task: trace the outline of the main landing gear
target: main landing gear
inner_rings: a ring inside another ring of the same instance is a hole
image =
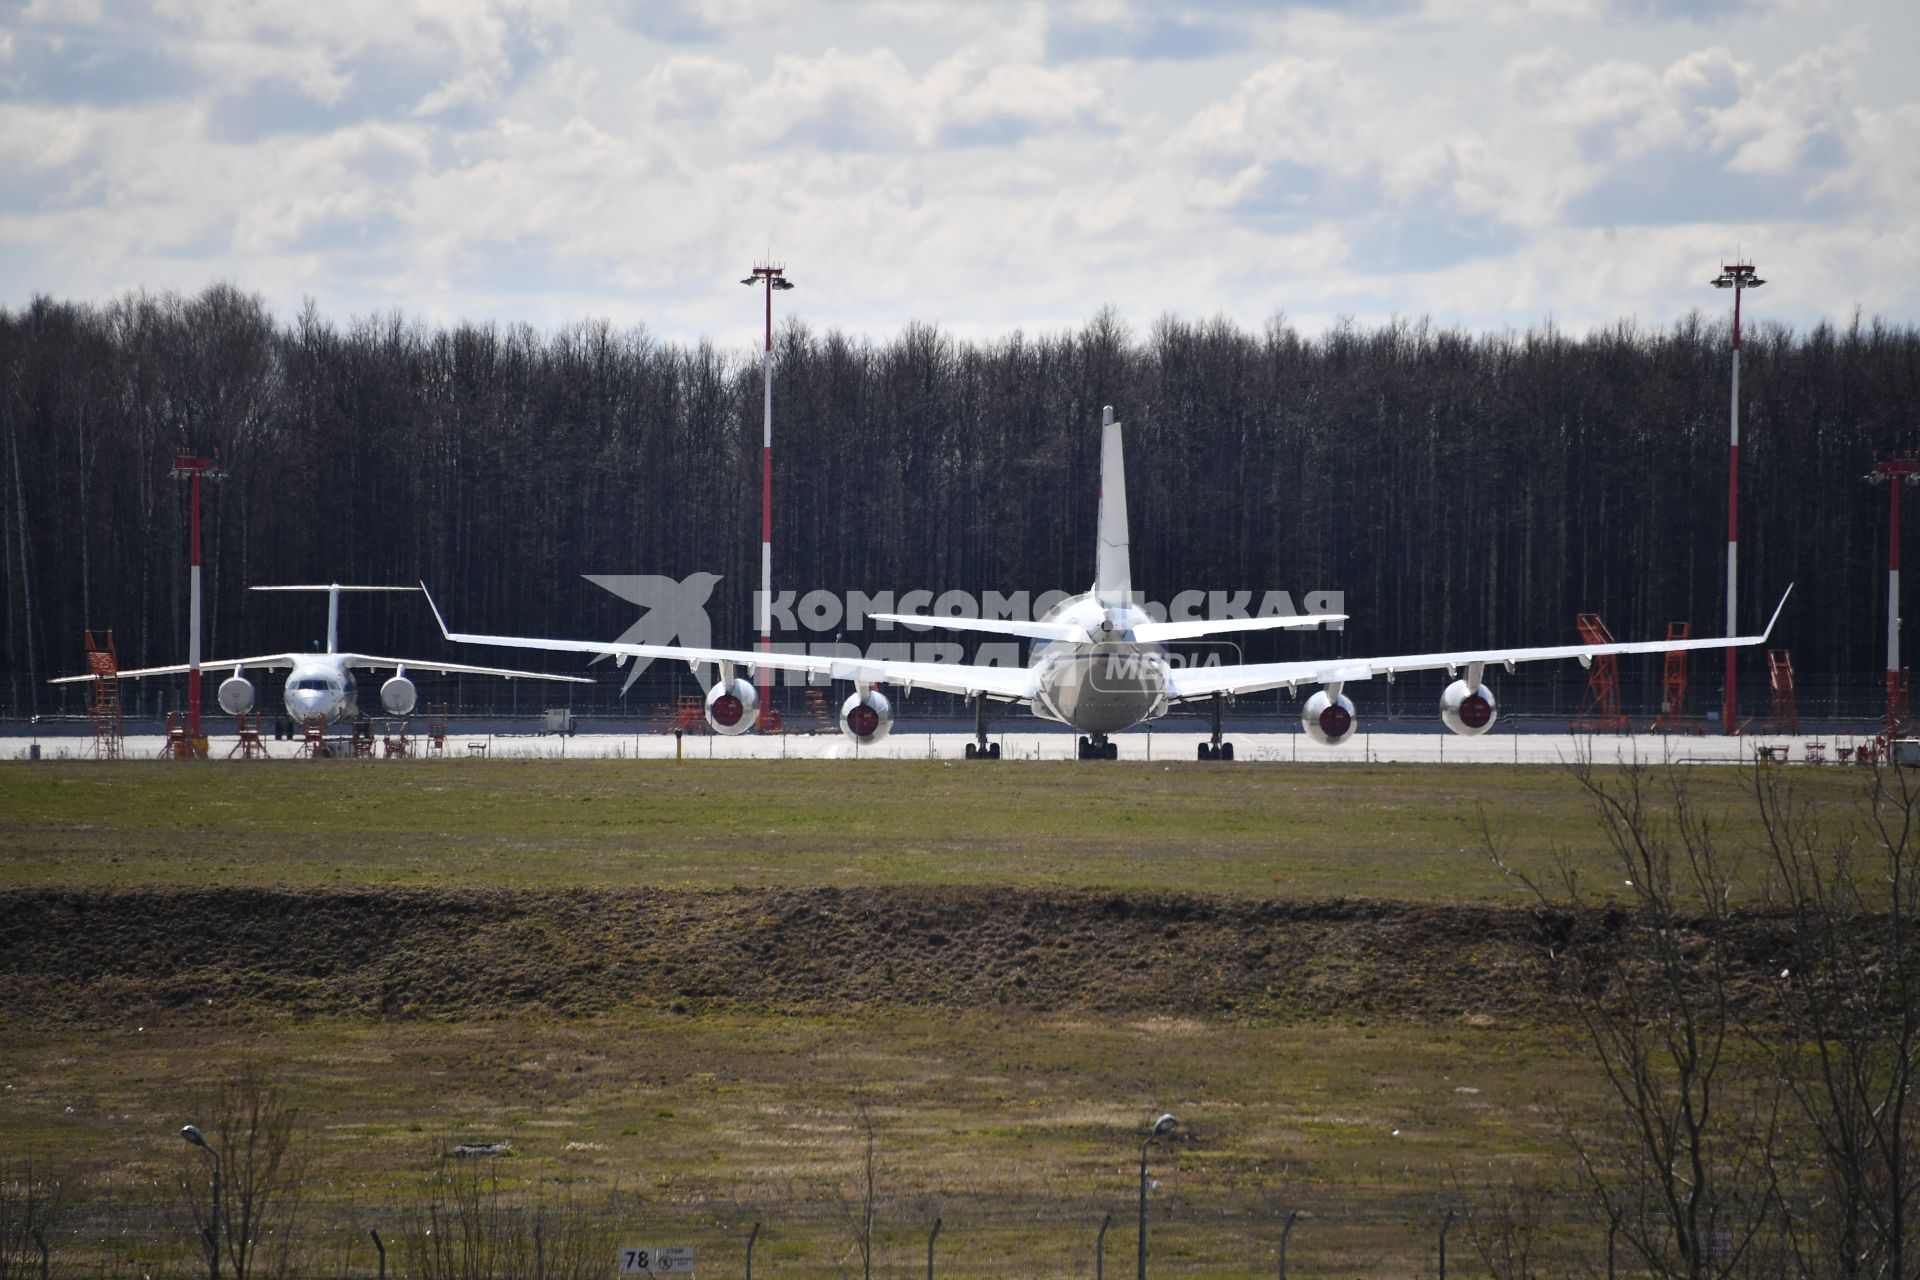
[[[1198,745],[1197,758],[1201,761],[1218,761],[1231,762],[1235,757],[1232,743],[1223,741],[1222,726],[1222,695],[1214,694],[1211,698],[1211,726],[1210,741]]]
[[[1118,756],[1117,744],[1113,743],[1102,733],[1091,737],[1082,736],[1078,742],[1078,760],[1117,760]]]
[[[986,695],[978,694],[974,697],[975,707],[975,742],[967,744],[965,748],[965,758],[969,760],[998,760],[1002,757],[1000,743],[988,743],[986,732]]]

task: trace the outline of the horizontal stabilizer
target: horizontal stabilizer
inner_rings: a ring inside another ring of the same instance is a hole
[[[248,588],[254,591],[346,592],[414,592],[422,589],[418,586],[319,584],[285,584],[281,585],[258,585]]]
[[[945,629],[1015,636],[1037,640],[1082,642],[1089,638],[1084,628],[1074,624],[920,615],[876,613],[866,615],[870,620],[899,623],[921,629]]]

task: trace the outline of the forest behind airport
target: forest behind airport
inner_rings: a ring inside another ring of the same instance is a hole
[[[1101,406],[1125,421],[1135,589],[1160,602],[1188,589],[1234,593],[1341,591],[1353,619],[1343,637],[1271,637],[1249,657],[1572,642],[1575,614],[1598,610],[1619,638],[1661,636],[1672,619],[1718,635],[1724,607],[1730,333],[1726,319],[1695,313],[1664,329],[1624,321],[1580,336],[1550,326],[1476,334],[1413,319],[1302,332],[1278,316],[1259,329],[1172,316],[1136,330],[1104,310],[1076,329],[964,339],[921,322],[873,339],[813,328],[801,306],[775,329],[775,590],[1031,592],[1084,589],[1091,580]],[[281,320],[257,297],[223,284],[195,296],[132,294],[100,305],[43,298],[0,314],[0,713],[22,716],[66,705],[43,681],[83,669],[82,630],[112,629],[124,667],[186,659],[187,487],[168,476],[177,451],[217,452],[226,476],[205,495],[206,654],[214,658],[308,646],[322,635],[317,601],[248,594],[255,583],[428,583],[461,629],[612,638],[637,612],[581,574],[722,575],[708,605],[714,644],[748,645],[759,567],[762,377],[755,343],[676,343],[593,319],[552,331],[481,321],[439,326],[393,314],[337,322],[315,309]],[[1863,480],[1876,452],[1911,447],[1920,392],[1920,329],[1859,317],[1800,331],[1761,321],[1746,328],[1742,372],[1740,623],[1757,629],[1789,581],[1799,586],[1774,643],[1790,647],[1803,680],[1873,681],[1884,654],[1887,495]],[[398,597],[346,609],[342,644],[363,651],[450,657],[424,605]]]

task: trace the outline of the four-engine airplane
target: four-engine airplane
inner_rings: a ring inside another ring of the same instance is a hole
[[[315,719],[328,726],[360,716],[354,669],[391,670],[395,673],[380,686],[381,705],[390,716],[406,716],[414,709],[417,689],[407,675],[409,669],[439,674],[470,674],[576,683],[593,683],[591,678],[339,652],[337,639],[340,592],[417,592],[416,586],[356,586],[326,584],[254,586],[255,591],[327,592],[329,600],[325,653],[294,652],[201,662],[202,671],[231,669],[217,690],[218,705],[229,714],[240,715],[253,710],[256,689],[245,673],[250,669],[290,669],[282,696],[287,712],[299,724]],[[122,679],[187,673],[190,664],[174,664],[118,672]],[[96,679],[93,675],[58,678],[49,683],[74,683]]]
[[[986,700],[1024,704],[1036,715],[1080,730],[1080,758],[1118,758],[1109,734],[1163,716],[1174,703],[1207,699],[1213,704],[1211,737],[1199,746],[1199,759],[1232,760],[1232,744],[1221,739],[1221,698],[1259,691],[1319,684],[1301,708],[1302,730],[1321,744],[1342,745],[1355,733],[1354,709],[1344,686],[1376,677],[1443,668],[1453,677],[1440,696],[1439,716],[1450,731],[1468,737],[1486,732],[1496,721],[1495,697],[1482,678],[1491,667],[1573,658],[1586,665],[1598,657],[1764,644],[1787,596],[1763,632],[1752,636],[1480,650],[1371,658],[1334,658],[1258,664],[1180,665],[1166,651],[1166,644],[1259,629],[1319,626],[1345,617],[1331,614],[1157,623],[1133,602],[1121,426],[1108,408],[1104,415],[1095,579],[1092,590],[1064,601],[1037,622],[878,614],[874,618],[913,626],[1023,637],[1035,642],[1025,668],[835,657],[620,642],[577,641],[451,632],[429,592],[428,599],[445,638],[457,642],[608,656],[682,659],[695,669],[717,663],[719,677],[705,697],[705,715],[716,733],[743,734],[756,724],[760,711],[755,685],[735,672],[760,668],[794,670],[854,683],[840,716],[843,733],[861,743],[877,742],[890,731],[895,712],[878,684],[962,693],[975,701],[977,743],[968,745],[968,758],[997,758],[999,747],[986,741]]]

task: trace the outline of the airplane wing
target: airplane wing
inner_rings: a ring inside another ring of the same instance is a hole
[[[1008,668],[968,664],[913,662],[619,642],[578,641],[450,632],[432,596],[421,584],[444,637],[453,642],[619,657],[665,658],[685,661],[691,666],[703,663],[725,663],[743,667],[802,671],[841,680],[894,684],[973,696],[982,693],[1001,700],[1024,701],[1035,695],[1034,677],[1030,667]]]
[[[1596,656],[1658,653],[1758,645],[1766,642],[1791,592],[1790,585],[1762,633],[1752,636],[1573,645],[1512,649],[1496,649],[1374,658],[1339,658],[1263,664],[1247,664],[1177,669],[1171,673],[1169,697],[1176,701],[1224,693],[1237,694],[1298,685],[1356,681],[1411,671],[1457,669],[1476,665],[1510,667],[1518,663],[1572,658],[1588,664]]]
[[[236,667],[261,669],[290,668],[298,655],[281,653],[235,659],[203,660],[200,665],[203,673],[221,669],[230,670]],[[165,675],[186,674],[191,670],[189,663],[167,665],[118,671],[115,678],[140,678]],[[96,676],[89,674],[52,679],[48,682],[53,684],[76,683],[96,680]]]
[[[593,678],[572,676],[530,671],[358,654],[344,654],[347,665],[354,668],[373,669],[392,669],[404,667],[408,670],[440,674],[495,676],[510,679],[532,679],[558,682],[594,684]]]

